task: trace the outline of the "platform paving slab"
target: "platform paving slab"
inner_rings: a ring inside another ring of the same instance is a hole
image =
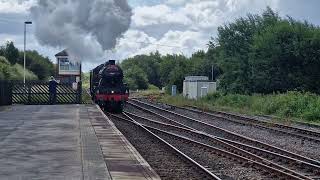
[[[136,180],[160,180],[160,178],[157,174],[139,153],[116,127],[112,121],[98,108],[91,107],[88,108],[90,120],[93,127],[98,138],[103,154],[106,163],[111,176],[115,180],[119,179]]]
[[[8,179],[12,180],[19,179],[45,180],[52,179],[57,180],[68,179],[66,180],[91,179],[97,180],[104,179],[111,179],[110,175],[104,160],[100,145],[93,129],[88,119],[88,110],[86,105],[73,105],[31,106],[13,106],[1,109],[0,114],[0,179]]]

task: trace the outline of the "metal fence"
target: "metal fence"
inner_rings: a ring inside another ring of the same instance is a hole
[[[34,81],[25,83],[11,81],[6,83],[1,84],[0,91],[1,97],[5,97],[0,99],[7,103],[0,103],[0,105],[20,104],[33,105],[40,105],[51,104],[50,97],[49,86],[49,82],[38,82]],[[58,84],[57,87],[55,104],[81,104],[82,98],[82,84],[78,83],[76,87],[72,84]],[[3,90],[3,96],[1,88]]]
[[[12,87],[11,82],[7,81],[0,81],[0,106],[7,105],[11,105],[12,103]]]

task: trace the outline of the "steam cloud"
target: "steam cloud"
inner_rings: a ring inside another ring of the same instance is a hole
[[[67,48],[68,52],[85,61],[87,58],[96,58],[103,55],[104,50],[109,50],[115,47],[117,43],[117,39],[121,37],[123,33],[127,31],[131,22],[132,11],[126,0],[38,0],[37,4],[31,8],[31,12],[33,19],[36,23],[36,37],[42,45],[46,45],[54,47]]]

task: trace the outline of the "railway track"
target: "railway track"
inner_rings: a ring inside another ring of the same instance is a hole
[[[177,173],[181,171],[185,171],[185,174],[188,179],[207,179],[220,180],[220,178],[214,174],[209,170],[205,167],[201,165],[185,154],[157,135],[139,123],[134,120],[129,116],[125,113],[123,113],[123,117],[116,115],[108,114],[108,116],[122,120],[126,120],[127,123],[130,123],[130,127],[134,126],[144,133],[148,134],[149,138],[153,139],[152,143],[158,142],[162,145],[158,145],[162,147],[166,146],[167,150],[168,150],[172,152],[171,154],[175,154],[175,158],[177,158],[188,165],[185,167],[175,166],[174,169],[167,169],[167,171],[174,171],[174,173]],[[178,162],[167,162],[171,165],[175,163],[180,163]],[[160,154],[158,158],[162,158]],[[174,158],[170,159],[168,160],[174,160]],[[194,172],[187,172],[191,170]],[[161,171],[165,171],[163,169],[163,167]],[[173,177],[168,177],[170,179]],[[167,168],[169,167],[164,167]],[[182,178],[184,177],[179,177]]]
[[[310,179],[320,177],[320,167],[312,164],[288,157],[275,153],[243,144],[214,136],[201,132],[191,128],[173,125],[157,121],[134,114],[126,112],[132,117],[135,117],[138,122],[145,126],[172,133],[179,134],[183,136],[200,142],[204,144],[224,149],[230,152],[241,156],[267,165],[279,170],[290,173],[294,175],[303,179]]]
[[[316,175],[313,173],[306,174],[306,172],[303,174],[299,172],[291,170],[267,160],[259,157],[251,153],[249,153],[223,141],[205,134],[199,132],[195,130],[159,122],[130,113],[125,112],[126,118],[116,117],[125,121],[129,121],[133,123],[136,123],[142,126],[165,139],[176,147],[178,146],[180,150],[181,149],[191,157],[198,160],[198,162],[202,164],[204,168],[213,173],[219,174],[218,170],[213,168],[217,165],[211,165],[210,159],[213,154],[216,156],[227,157],[237,163],[241,164],[245,167],[252,167],[264,171],[267,177],[261,177],[259,178],[274,179],[274,178],[281,179],[312,179]],[[308,163],[299,162],[295,164],[300,167],[304,166],[309,167]],[[311,169],[312,165],[308,170],[312,171]],[[294,160],[290,162],[290,163],[294,163]],[[202,157],[199,158],[199,153]],[[209,144],[207,142],[213,142]]]
[[[274,132],[288,135],[306,140],[312,141],[318,143],[320,143],[320,132],[305,129],[286,125],[278,123],[265,121],[239,115],[235,114],[217,111],[209,112],[202,111],[194,108],[179,107],[175,107],[175,108],[182,109],[194,112],[200,114],[206,115],[213,118],[221,120],[226,120],[231,122],[240,124],[245,125],[249,125],[264,129],[270,130]]]
[[[316,160],[282,149],[268,144],[263,142],[252,139],[229,131],[212,125],[180,114],[160,108],[156,106],[146,103],[139,101],[134,100],[133,102],[128,102],[133,106],[146,112],[151,113],[161,118],[166,119],[166,121],[172,121],[174,125],[180,126],[179,124],[186,128],[192,128],[194,129],[218,138],[222,138],[234,145],[241,148],[247,149],[251,147],[263,150],[283,156],[318,166],[320,166],[320,162]],[[241,143],[243,144],[236,144]]]

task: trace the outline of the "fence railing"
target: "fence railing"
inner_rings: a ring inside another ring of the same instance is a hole
[[[0,106],[7,105],[11,105],[12,103],[12,87],[11,82],[7,81],[0,81]]]
[[[3,103],[3,105],[16,104],[27,104],[32,105],[49,104],[53,103],[51,98],[52,96],[49,91],[49,82],[44,82],[32,81],[25,84],[20,82],[16,82],[12,81],[13,82],[8,82],[3,84],[8,87],[8,91],[4,92],[6,98],[2,98],[8,103]],[[58,84],[56,90],[54,104],[81,104],[82,98],[81,100],[82,92],[82,85],[80,81],[75,87],[74,84]],[[0,89],[6,89],[0,87]]]

